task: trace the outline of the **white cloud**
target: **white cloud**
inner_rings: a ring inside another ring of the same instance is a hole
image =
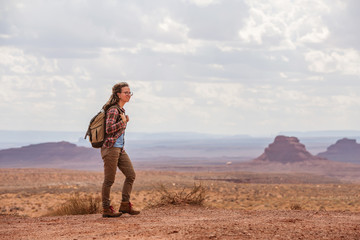
[[[320,73],[331,73],[338,72],[342,74],[349,75],[353,75],[360,76],[360,56],[359,52],[354,49],[332,49],[324,51],[314,50],[308,51],[310,52],[305,53],[305,58],[309,65],[309,70]]]
[[[21,74],[31,73],[33,71],[32,67],[35,65],[38,65],[37,59],[35,57],[31,56],[25,56],[22,50],[13,48],[1,47],[0,50],[0,63],[2,67],[3,68],[7,68],[12,72],[16,73]]]
[[[279,73],[280,77],[284,78],[288,78],[288,77],[285,73],[281,72]]]
[[[285,62],[289,62],[289,58],[285,56],[281,56],[281,60]]]
[[[184,0],[182,1],[188,2],[192,4],[194,4],[200,7],[204,7],[215,4],[219,4],[220,2],[220,0]]]
[[[360,96],[355,94],[351,94],[349,95],[342,95],[332,96],[331,98],[335,106],[337,106],[337,108],[347,108],[355,106],[359,106],[360,108]]]
[[[209,66],[212,68],[219,70],[225,70],[223,65],[219,64],[210,64]]]
[[[75,67],[74,67],[73,71],[75,75],[79,76],[81,80],[90,81],[91,79],[91,77],[89,71],[83,67],[77,66]]]
[[[176,35],[177,35],[183,39],[186,39],[189,31],[189,28],[185,25],[178,22],[174,20],[169,17],[167,17],[163,19],[163,21],[158,24],[158,27],[163,31],[167,33],[172,33]]]
[[[245,100],[242,95],[244,88],[242,84],[236,83],[220,83],[222,84],[216,83],[189,83],[190,87],[194,91],[195,95],[211,101],[209,102],[218,102],[225,105],[229,107],[234,106],[240,106],[245,107],[249,105]]]
[[[10,39],[11,37],[11,35],[5,34],[0,34],[0,40],[1,38],[4,39]]]
[[[257,85],[253,86],[240,84],[194,83],[189,83],[190,88],[195,92],[195,105],[205,99],[206,106],[204,103],[200,113],[203,117],[203,125],[212,125],[211,119],[214,121],[212,116],[217,115],[222,118],[221,125],[216,127],[220,132],[229,129],[235,128],[244,132],[250,131],[259,133],[263,131],[278,131],[299,129],[300,126],[312,130],[320,129],[324,130],[331,128],[332,123],[328,119],[334,119],[334,113],[341,114],[342,117],[334,120],[338,126],[342,126],[359,114],[354,110],[359,107],[359,95],[354,93],[349,96],[339,95],[330,98],[326,95],[322,96],[322,89],[314,91],[309,89],[305,86],[300,87],[264,85]],[[333,91],[335,87],[328,86],[326,91]],[[334,112],[334,106],[343,105]],[[321,126],[317,124],[321,122]]]
[[[33,73],[40,70],[40,71],[49,73],[53,73],[58,70],[57,61],[55,60],[49,60],[42,57],[38,58],[32,55],[27,54],[26,55],[22,49],[11,47],[0,47],[0,69],[4,72],[18,74],[28,74]]]
[[[300,38],[300,42],[318,43],[320,43],[327,39],[330,33],[327,27],[321,27],[321,29],[312,29],[312,31],[311,32],[306,34]]]
[[[130,87],[134,94],[130,102],[126,107],[132,119],[137,125],[135,131],[153,132],[155,128],[159,131],[179,131],[183,130],[188,126],[185,126],[185,121],[187,109],[192,107],[194,101],[191,97],[167,96],[172,94],[165,92],[169,90],[164,86],[168,85],[164,82],[158,81],[154,82],[138,81],[129,81]],[[133,125],[129,124],[129,129],[131,132]],[[173,83],[180,86],[184,84],[181,83]],[[179,125],[179,120],[184,123]],[[174,129],[174,128],[182,127],[182,129]],[[175,87],[178,91],[180,89]]]
[[[151,41],[149,40],[146,45],[154,52],[169,53],[190,54],[195,53],[197,50],[201,45],[201,41],[195,40],[189,40],[185,42],[181,43],[174,43],[176,44],[171,43],[167,43]]]
[[[328,38],[329,34],[329,30],[323,21],[319,16],[329,14],[332,9],[332,4],[324,0],[310,1],[301,0],[295,1],[285,0],[270,1],[266,0],[258,1],[250,1],[245,1],[249,7],[249,16],[246,21],[244,26],[239,32],[239,37],[246,43],[255,43],[261,45],[269,46],[276,49],[295,49],[307,42],[314,43],[322,42]]]
[[[87,70],[79,66],[73,67],[67,75],[59,65],[57,59],[48,59],[42,56],[38,56],[24,53],[24,51],[20,49],[12,47],[0,47],[0,71],[2,74],[0,78],[0,107],[5,108],[9,105],[13,107],[11,111],[17,112],[21,119],[26,119],[32,114],[46,112],[49,114],[61,114],[69,108],[77,109],[77,106],[85,106],[88,101],[94,98],[94,91],[89,87],[80,87],[82,81],[87,82],[91,80],[91,75]],[[39,114],[39,118],[43,119],[48,114]],[[36,127],[39,129],[44,125],[40,125]],[[20,110],[25,107],[26,111]]]

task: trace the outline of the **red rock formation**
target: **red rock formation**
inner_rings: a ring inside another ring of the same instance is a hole
[[[317,156],[322,157],[335,161],[345,162],[360,163],[360,144],[357,143],[355,139],[352,139],[344,138],[339,140],[334,144],[328,147],[326,152],[319,153]]]
[[[262,155],[255,159],[254,161],[262,161],[275,162],[286,163],[301,162],[308,161],[324,159],[314,156],[307,151],[304,145],[300,143],[296,137],[277,136],[272,144],[267,147]]]

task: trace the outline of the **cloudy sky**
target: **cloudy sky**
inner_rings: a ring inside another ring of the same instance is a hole
[[[90,119],[108,99],[113,85],[121,81],[127,81],[135,95],[125,107],[130,117],[128,131],[141,132],[195,132],[227,134],[272,135],[282,131],[347,130],[359,130],[360,111],[360,34],[358,30],[360,21],[360,0],[165,0],[104,0],[100,1],[70,0],[55,1],[39,0],[26,1],[14,0],[0,0],[0,130],[34,130],[85,131]]]

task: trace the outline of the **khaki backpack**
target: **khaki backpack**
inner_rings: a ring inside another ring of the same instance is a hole
[[[100,109],[102,110],[96,114],[90,121],[87,132],[86,133],[84,138],[85,140],[87,136],[89,136],[89,140],[93,148],[101,148],[105,140],[106,136],[106,113],[104,109]],[[121,113],[122,112],[117,105],[113,105],[108,109],[115,107],[118,109],[119,113]]]

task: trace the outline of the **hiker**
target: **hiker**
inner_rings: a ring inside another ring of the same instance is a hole
[[[129,116],[125,114],[124,106],[130,99],[133,94],[130,90],[129,85],[125,82],[120,82],[122,83],[115,84],[112,89],[112,93],[107,103],[102,107],[106,113],[106,136],[103,144],[101,148],[101,154],[104,164],[104,180],[102,188],[103,217],[118,217],[125,213],[136,215],[140,213],[139,211],[133,209],[132,203],[130,201],[130,197],[134,181],[136,175],[130,159],[124,148],[124,138],[126,126],[129,121]],[[117,169],[118,167],[125,176],[122,192],[122,201],[120,207],[119,212],[115,212],[113,208],[110,204],[110,189],[114,182]]]

